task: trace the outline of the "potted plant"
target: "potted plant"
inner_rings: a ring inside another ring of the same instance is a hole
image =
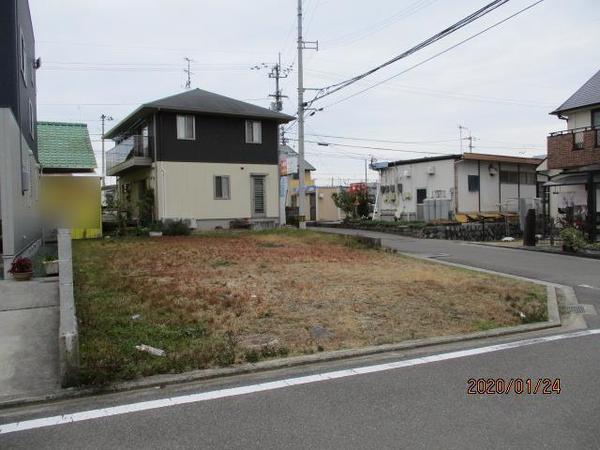
[[[149,236],[152,237],[159,237],[163,235],[162,227],[162,223],[160,222],[153,222],[150,226]]]
[[[44,258],[43,263],[44,268],[47,276],[53,276],[58,275],[59,271],[59,262],[57,258],[49,255]]]
[[[18,281],[27,281],[31,279],[33,275],[33,264],[30,258],[22,257],[17,257],[13,262],[9,271],[13,276],[14,279]]]

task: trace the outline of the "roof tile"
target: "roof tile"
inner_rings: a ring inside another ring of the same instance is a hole
[[[95,169],[97,166],[87,127],[87,124],[55,122],[37,122],[38,149],[39,161],[43,169],[59,169],[88,170]]]

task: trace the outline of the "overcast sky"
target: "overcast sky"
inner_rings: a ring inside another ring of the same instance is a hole
[[[547,133],[565,128],[563,122],[548,114],[600,68],[600,2],[596,0],[545,0],[539,5],[467,43],[380,86],[328,108],[307,120],[307,140],[357,146],[393,148],[397,151],[307,144],[307,158],[316,168],[319,183],[364,178],[364,156],[395,160],[441,153],[460,153],[459,123],[471,130],[477,152],[520,155],[543,155]],[[100,161],[100,114],[105,113],[119,121],[141,103],[184,91],[184,56],[194,59],[192,86],[268,107],[274,86],[266,71],[251,70],[252,65],[274,62],[281,51],[284,65],[296,63],[296,0],[30,0],[38,54],[44,62],[38,73],[38,120],[87,122]],[[319,52],[305,52],[305,86],[313,88],[323,87],[365,71],[415,45],[486,4],[488,0],[305,0],[305,40],[319,40]],[[535,0],[515,0],[447,38],[314,105],[320,107],[330,105],[367,86],[394,75],[527,6]],[[295,115],[297,73],[295,69],[283,83],[284,93],[288,95],[283,111]],[[295,139],[295,127],[287,136]]]

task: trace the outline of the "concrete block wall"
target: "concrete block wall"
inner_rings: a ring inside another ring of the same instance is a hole
[[[58,238],[59,278],[60,315],[59,332],[59,366],[61,387],[67,387],[79,385],[79,353],[78,330],[74,299],[73,282],[72,248],[71,233],[69,229],[58,229]]]

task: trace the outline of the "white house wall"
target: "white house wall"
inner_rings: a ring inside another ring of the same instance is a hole
[[[567,123],[569,129],[573,129],[578,128],[587,127],[591,126],[591,113],[589,109],[588,110],[580,111],[569,113]]]
[[[404,214],[416,214],[417,208],[417,200],[416,195],[417,189],[427,189],[427,198],[433,198],[437,190],[442,198],[451,198],[454,185],[454,159],[423,162],[390,167],[381,171],[381,186],[388,185],[395,185],[396,193],[379,194],[379,211],[395,209],[397,218]],[[403,187],[403,193],[399,194],[396,187],[400,182]],[[429,167],[434,169],[434,174],[427,174]]]
[[[536,184],[516,184],[500,183],[500,171],[506,171],[536,174],[536,166],[521,164],[519,169],[517,164],[470,160],[463,160],[457,163],[457,172],[458,212],[464,213],[475,212],[497,212],[501,203],[503,211],[518,212],[518,198],[526,198],[531,199],[536,197]],[[468,192],[468,175],[477,175],[480,174],[480,192]]]
[[[252,218],[251,175],[265,175],[265,188],[266,218],[277,220],[279,216],[278,198],[279,194],[279,174],[277,165],[205,163],[159,161],[155,165],[157,184],[157,207],[159,219],[194,219],[209,222],[209,227],[213,225],[226,225],[229,220],[241,218]],[[214,176],[229,176],[230,184],[230,200],[215,200]]]
[[[22,138],[20,130],[11,110],[7,108],[0,108],[0,211],[2,223],[3,254],[4,266],[5,271],[10,268],[10,263],[15,256],[40,239],[41,235],[41,224],[38,205],[39,191],[39,168],[34,156],[25,139]],[[21,176],[22,161],[30,172],[28,189],[23,191]]]

